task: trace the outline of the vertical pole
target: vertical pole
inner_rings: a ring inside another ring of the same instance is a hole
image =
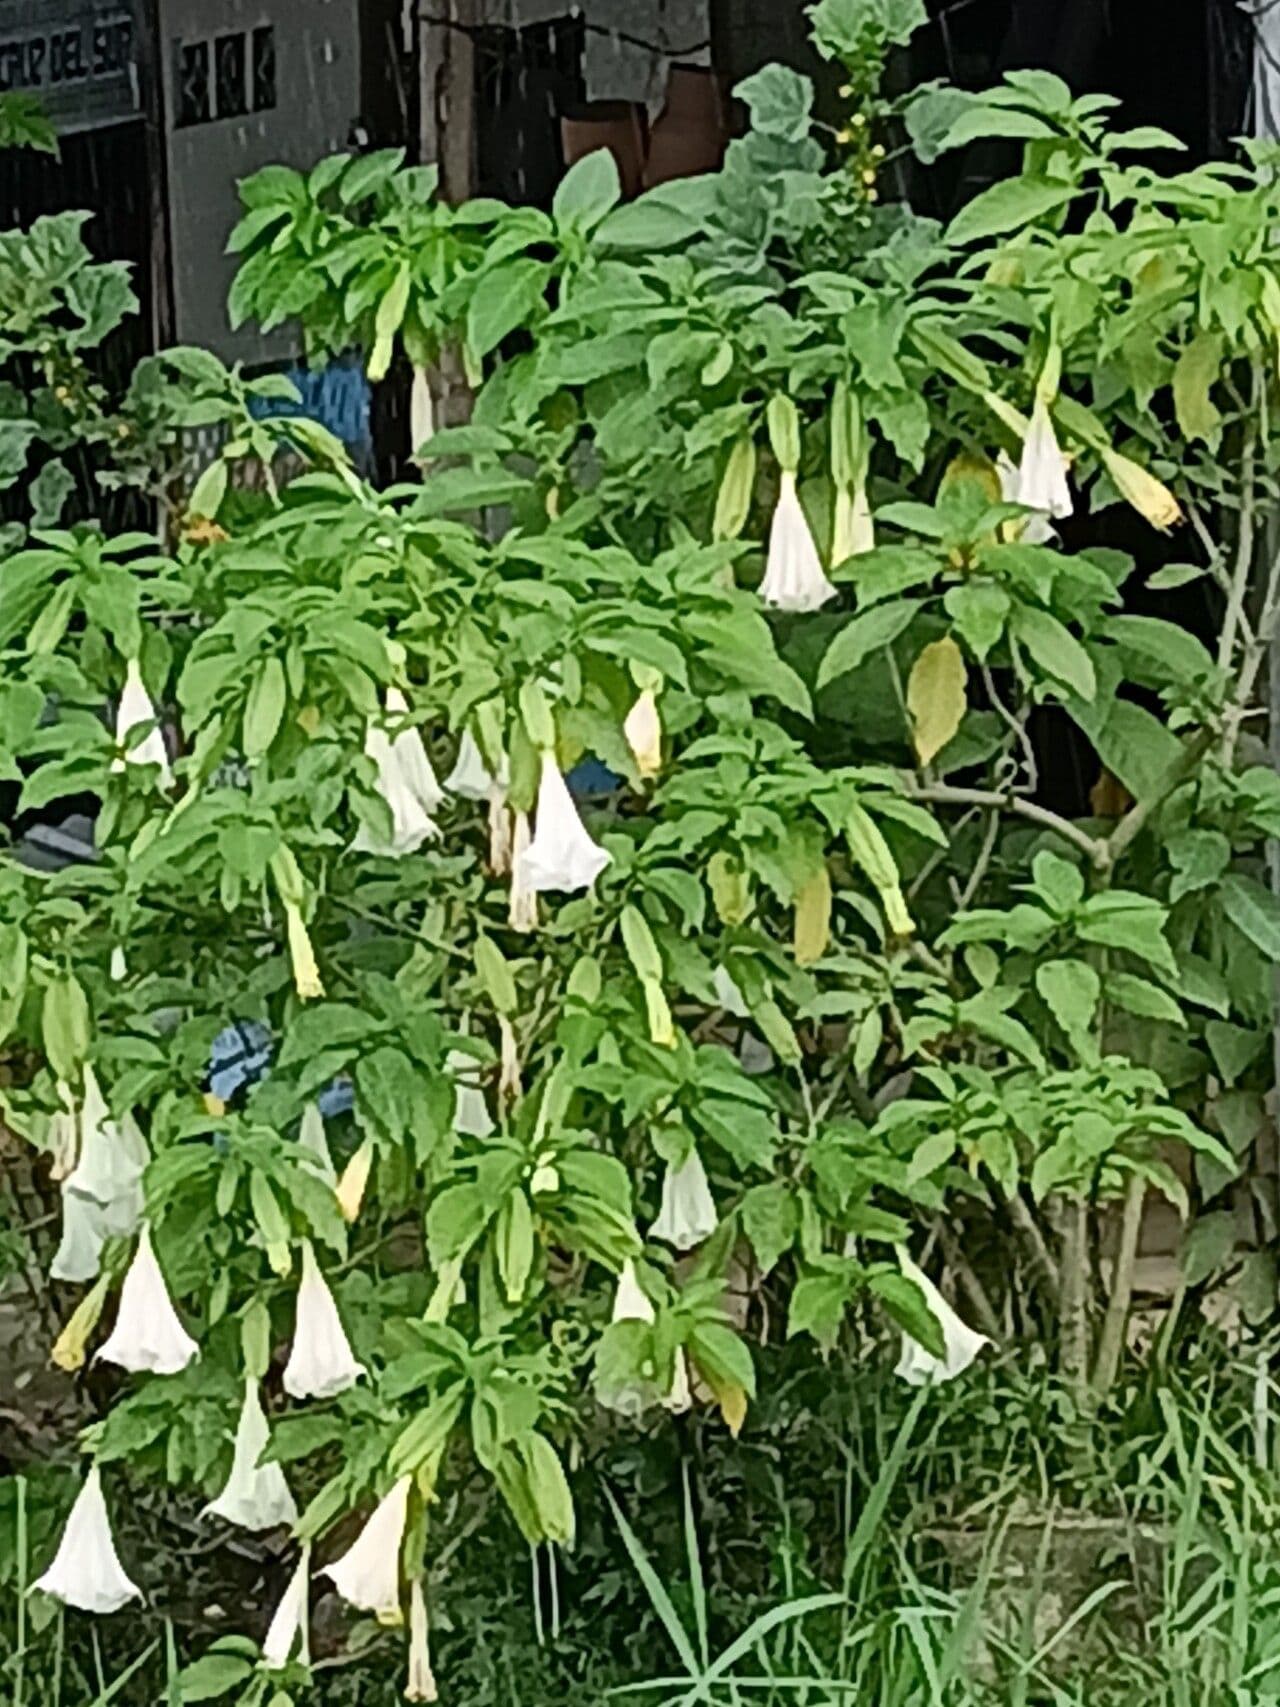
[[[475,189],[475,63],[474,32],[477,16],[476,0],[419,0],[417,15],[420,101],[419,160],[439,167],[439,196],[454,205],[467,199]],[[457,351],[446,344],[431,377],[435,419],[439,426],[464,424],[470,417],[472,399]],[[440,22],[427,18],[428,8]]]
[[[160,349],[177,342],[168,187],[168,136],[165,108],[160,10],[161,0],[134,0],[135,54],[141,105],[151,233],[150,266],[153,348]]]

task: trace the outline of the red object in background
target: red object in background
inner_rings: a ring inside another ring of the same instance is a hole
[[[571,108],[561,117],[561,136],[566,169],[596,149],[607,146],[617,163],[624,199],[637,195],[642,185],[647,146],[647,126],[645,110],[641,104],[625,101],[594,101]]]
[[[709,67],[674,63],[669,70],[666,100],[662,112],[654,123],[643,178],[646,189],[676,179],[717,170],[722,163],[728,135],[726,102],[717,74]]]

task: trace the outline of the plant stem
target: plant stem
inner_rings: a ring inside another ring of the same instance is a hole
[[[937,804],[970,805],[1013,812],[1050,830],[1075,846],[1100,868],[1106,864],[1106,844],[1091,836],[1068,819],[1022,796],[978,789],[935,784],[922,786],[908,784],[908,791],[916,799]]]
[[[1038,1224],[1022,1197],[1015,1191],[1005,1201],[1012,1223],[1026,1245],[1034,1269],[1051,1305],[1056,1309],[1061,1303],[1061,1275]]]
[[[1124,1201],[1120,1240],[1115,1259],[1110,1295],[1100,1335],[1093,1379],[1094,1394],[1104,1398],[1113,1386],[1119,1369],[1132,1297],[1134,1272],[1146,1193],[1146,1181],[1135,1173],[1130,1179]]]
[[[1061,1333],[1060,1360],[1063,1373],[1083,1405],[1087,1395],[1089,1357],[1088,1310],[1088,1201],[1083,1195],[1069,1201],[1064,1229],[1061,1292]]]
[[[957,1238],[945,1221],[940,1219],[938,1223],[938,1231],[947,1264],[953,1271],[967,1294],[982,1331],[996,1344],[1003,1338],[999,1320],[985,1288],[967,1260]]]

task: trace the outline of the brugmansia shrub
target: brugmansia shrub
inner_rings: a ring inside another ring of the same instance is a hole
[[[719,172],[622,204],[611,158],[595,154],[566,176],[551,211],[436,200],[432,174],[385,153],[248,179],[232,315],[301,322],[313,359],[361,343],[376,378],[407,356],[422,428],[427,366],[446,355],[475,385],[473,417],[420,443],[422,481],[374,491],[315,427],[249,411],[275,391],[188,349],[147,364],[125,400],[93,402],[128,478],[161,495],[180,425],[224,421],[228,438],[158,550],[153,539],[36,522],[0,562],[0,739],[24,809],[86,794],[98,800],[96,861],[40,876],[9,856],[0,871],[0,1014],[12,1063],[5,1112],[60,1181],[61,1238],[48,1271],[70,1302],[54,1360],[122,1370],[111,1410],[84,1433],[84,1486],[41,1587],[73,1606],[106,1612],[136,1594],[107,1521],[120,1465],[202,1491],[210,1525],[293,1526],[298,1563],[260,1652],[233,1641],[205,1666],[248,1702],[306,1685],[308,1582],[321,1570],[352,1605],[407,1627],[410,1699],[432,1700],[427,1598],[439,1501],[482,1470],[530,1543],[573,1544],[568,1458],[607,1410],[626,1428],[694,1410],[743,1428],[770,1342],[807,1337],[814,1357],[869,1357],[892,1328],[907,1381],[948,1379],[1011,1329],[1044,1337],[1084,1400],[1115,1379],[1146,1192],[1194,1217],[1192,1285],[1229,1257],[1222,1199],[1260,1124],[1280,912],[1263,879],[1262,839],[1280,826],[1280,790],[1250,723],[1280,586],[1253,573],[1276,462],[1280,199],[1269,154],[1165,177],[1134,161],[1174,139],[1107,128],[1108,102],[1029,71],[978,97],[935,86],[892,104],[880,91],[885,58],[925,17],[919,0],[823,0],[812,12],[818,48],[847,67],[846,125],[826,143],[804,78],[772,66],[741,87],[752,125]],[[940,227],[887,195],[901,137],[924,159],[990,135],[1024,145],[1024,166]],[[1133,559],[1087,539],[1086,513],[1127,511],[1150,543],[1181,523],[1187,562],[1161,562],[1148,589],[1200,583],[1216,641],[1125,604]],[[35,397],[71,359],[55,293],[5,344]],[[1060,815],[1037,794],[1072,731],[1106,771],[1090,814]],[[288,442],[310,470],[254,498],[231,475]],[[0,430],[17,478],[48,414],[18,407]],[[1100,1215],[1124,1202],[1106,1297],[1093,1262]],[[224,1061],[229,1025],[250,1063]]]

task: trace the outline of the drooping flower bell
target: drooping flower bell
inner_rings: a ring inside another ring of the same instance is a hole
[[[163,734],[158,724],[158,714],[144,684],[138,659],[130,659],[126,667],[126,679],[118,707],[115,732],[117,745],[120,750],[113,764],[113,771],[123,771],[126,764],[159,766],[161,786],[166,789],[172,785],[173,778]],[[148,733],[136,745],[130,746],[126,742],[131,731],[143,724],[151,726]]]
[[[766,573],[760,587],[760,596],[770,605],[781,610],[801,613],[814,611],[837,595],[837,589],[828,579],[823,569],[814,538],[798,496],[795,471],[783,469],[780,479],[780,489],[771,527]]]
[[[650,1236],[670,1244],[678,1250],[689,1250],[701,1243],[714,1232],[718,1224],[718,1216],[705,1171],[697,1150],[693,1148],[685,1162],[678,1167],[667,1166],[663,1182],[660,1213],[650,1229]]]
[[[70,1607],[99,1615],[117,1611],[132,1599],[142,1599],[141,1591],[125,1572],[117,1555],[102,1491],[99,1468],[92,1466],[67,1520],[53,1562],[33,1586]]]
[[[327,1399],[351,1387],[367,1371],[354,1357],[329,1287],[319,1269],[310,1241],[302,1242],[302,1276],[298,1293],[294,1338],[283,1378],[284,1389],[295,1399]]]
[[[624,1262],[618,1281],[612,1309],[611,1322],[616,1323],[622,1321],[640,1321],[651,1325],[655,1320],[654,1306],[639,1285],[633,1260],[628,1258]]]
[[[304,880],[293,851],[287,844],[282,844],[271,857],[271,870],[285,910],[287,935],[296,992],[302,1001],[324,998],[324,987],[303,912],[306,895]]]
[[[299,1562],[277,1606],[262,1645],[263,1662],[269,1669],[279,1670],[288,1665],[295,1646],[299,1644],[299,1661],[305,1665],[309,1664],[308,1610],[309,1594],[310,1545],[304,1544]]]
[[[1068,480],[1068,462],[1059,445],[1047,401],[1038,394],[1033,410],[1020,461],[1016,501],[1051,518],[1062,519],[1072,515],[1073,505]]]
[[[457,1050],[448,1052],[445,1064],[446,1070],[454,1081],[455,1095],[454,1130],[461,1134],[482,1138],[489,1136],[494,1131],[494,1124],[487,1105],[483,1089],[466,1076],[475,1072],[478,1065],[473,1056]]]
[[[1054,529],[1045,512],[1037,511],[1004,530],[1011,536],[1015,534],[1025,543],[1036,545],[1048,543],[1056,537]],[[996,466],[1003,501],[1010,503],[1023,503],[1021,474],[1003,448],[997,455]]]
[[[46,1132],[45,1147],[50,1156],[50,1177],[55,1181],[64,1181],[74,1170],[78,1161],[80,1137],[80,1121],[73,1094],[69,1086],[59,1080],[57,1087],[60,1107],[49,1118]]]
[[[410,454],[415,455],[434,434],[434,405],[427,368],[415,364],[410,399]]]
[[[425,1596],[420,1578],[414,1577],[410,1592],[410,1641],[405,1699],[412,1702],[433,1703],[438,1702],[438,1690],[431,1664],[429,1644],[429,1624]]]
[[[444,788],[448,793],[478,802],[489,800],[497,781],[489,770],[477,741],[469,729],[464,729],[453,769],[445,781]]]
[[[687,1413],[692,1407],[693,1399],[689,1376],[687,1357],[683,1347],[678,1347],[675,1352],[674,1369],[672,1384],[663,1400],[663,1405],[672,1415],[681,1415]]]
[[[927,1277],[900,1247],[897,1255],[904,1276],[916,1284],[924,1294],[929,1310],[942,1330],[945,1343],[945,1356],[940,1359],[907,1333],[903,1333],[901,1357],[894,1373],[910,1385],[919,1386],[934,1381],[949,1381],[967,1370],[985,1346],[991,1343],[988,1337],[968,1327]]]
[[[62,1235],[49,1270],[51,1280],[77,1285],[94,1279],[99,1275],[102,1251],[108,1236],[103,1208],[93,1200],[67,1188],[64,1182],[62,1193]]]
[[[384,1618],[395,1619],[400,1613],[400,1555],[406,1521],[411,1476],[405,1475],[398,1480],[376,1508],[347,1552],[321,1572],[332,1580],[339,1593],[353,1606]]]
[[[519,933],[530,933],[538,928],[538,906],[537,893],[528,876],[524,862],[532,841],[530,823],[527,813],[515,812],[510,862],[511,875],[508,916],[510,927]]]
[[[135,1373],[174,1374],[185,1368],[198,1354],[198,1345],[186,1332],[177,1316],[162,1272],[153,1251],[149,1226],[144,1223],[140,1229],[136,1251],[125,1278],[114,1329],[96,1356]]]
[[[354,845],[356,850],[388,858],[399,858],[417,851],[423,842],[439,833],[432,815],[445,799],[417,728],[402,728],[392,737],[382,725],[372,724],[367,731],[365,751],[377,768],[377,791],[391,812],[392,828],[389,839],[362,824]],[[409,710],[404,694],[393,687],[387,691],[385,703],[387,721],[399,721]]]
[[[520,876],[533,892],[558,891],[572,893],[590,889],[612,857],[587,834],[552,751],[543,751],[534,837],[518,860]]]
[[[205,1509],[206,1513],[219,1516],[231,1523],[251,1531],[260,1531],[294,1523],[299,1514],[279,1463],[260,1464],[259,1460],[269,1441],[269,1428],[263,1409],[256,1380],[246,1376],[244,1397],[236,1431],[231,1470],[222,1492]]]
[[[311,1101],[306,1105],[302,1117],[298,1137],[299,1146],[314,1162],[317,1169],[328,1184],[336,1186],[337,1177],[326,1135],[324,1118],[318,1103]]]
[[[101,1276],[80,1301],[60,1333],[51,1351],[50,1360],[54,1366],[69,1373],[77,1371],[85,1365],[88,1340],[98,1324],[109,1290],[110,1281],[108,1276]]]
[[[78,1162],[64,1182],[64,1192],[92,1200],[103,1210],[102,1221],[106,1234],[122,1237],[132,1236],[142,1213],[141,1179],[150,1158],[147,1144],[131,1114],[114,1121],[91,1066],[86,1065],[79,1121],[80,1133]]]

